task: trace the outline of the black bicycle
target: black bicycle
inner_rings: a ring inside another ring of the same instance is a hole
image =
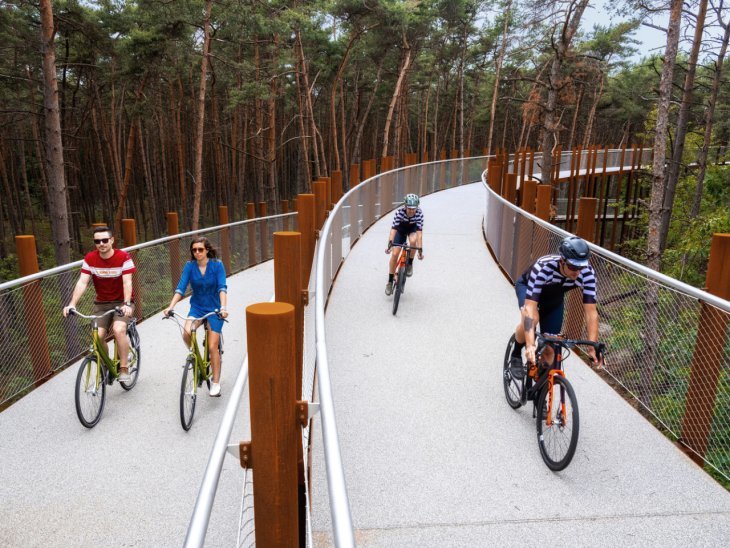
[[[422,248],[405,244],[393,244],[388,246],[388,251],[392,247],[400,247],[401,249],[398,260],[398,262],[394,276],[394,280],[393,307],[392,311],[393,315],[396,315],[401,295],[404,291],[407,275],[407,261],[410,251],[417,251],[421,252]]]
[[[536,421],[538,443],[543,460],[552,471],[561,471],[569,465],[575,453],[579,434],[579,411],[574,389],[566,377],[562,366],[564,359],[570,355],[570,350],[578,346],[592,346],[600,363],[605,352],[605,343],[586,340],[574,340],[546,334],[537,334],[536,365],[523,362],[521,368],[513,368],[510,363],[515,343],[515,335],[510,338],[505,354],[503,369],[503,380],[505,396],[509,405],[515,409],[522,407],[529,401],[533,401],[533,417]],[[549,366],[542,357],[548,347],[552,348],[555,357],[553,363]]]

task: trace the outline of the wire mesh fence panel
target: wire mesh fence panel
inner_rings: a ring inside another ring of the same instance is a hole
[[[595,247],[591,259],[597,279],[599,321],[599,339],[607,344],[608,350],[604,364],[605,372],[648,412],[652,420],[702,458],[709,467],[726,480],[730,479],[730,305],[721,309],[698,297],[699,292],[683,290],[681,284],[670,284],[640,269],[631,262]],[[540,256],[556,253],[561,240],[567,233],[537,222],[487,189],[484,229],[490,248],[513,282]],[[562,331],[571,337],[586,337],[580,291],[568,292],[565,305],[566,313]]]

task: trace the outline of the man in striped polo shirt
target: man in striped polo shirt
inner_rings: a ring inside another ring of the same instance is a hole
[[[392,246],[404,244],[407,239],[411,246],[422,248],[422,234],[424,218],[422,210],[419,206],[420,200],[416,194],[407,194],[404,199],[403,206],[396,210],[389,235],[388,245],[385,252],[391,254],[389,265],[389,276],[385,291],[386,295],[390,296],[393,292],[393,284],[395,271],[397,266],[400,248]],[[411,276],[413,269],[413,251],[411,251],[407,260],[407,276]],[[419,260],[423,259],[422,249],[417,252]]]
[[[584,240],[575,236],[569,236],[562,241],[557,255],[547,255],[540,258],[517,280],[515,287],[522,318],[515,331],[516,344],[513,350],[510,366],[513,376],[521,379],[523,374],[521,351],[524,347],[527,363],[535,363],[535,329],[538,322],[542,333],[557,334],[561,333],[564,311],[564,293],[577,288],[581,288],[588,339],[598,341],[598,315],[596,306],[597,282],[595,271],[589,262],[590,248]],[[553,362],[552,350],[547,348],[544,357],[549,362]],[[596,361],[595,348],[587,347],[592,361]]]
[[[132,275],[136,269],[131,257],[126,251],[114,249],[114,239],[111,229],[104,227],[96,227],[93,236],[96,249],[88,253],[82,262],[81,273],[69,303],[63,310],[63,315],[68,316],[70,309],[75,309],[77,303],[87,289],[89,282],[93,282],[96,294],[92,315],[100,315],[117,307],[121,308],[123,316],[106,316],[97,321],[99,337],[103,340],[110,325],[119,351],[120,365],[119,381],[129,383],[128,362],[129,346],[126,334],[128,323],[134,311]]]

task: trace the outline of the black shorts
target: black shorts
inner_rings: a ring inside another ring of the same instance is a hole
[[[554,334],[556,335],[561,333],[564,314],[564,293],[562,291],[542,296],[538,302],[538,309],[540,329],[541,333]],[[515,290],[518,300],[518,305],[520,309],[524,306],[528,287],[526,283],[520,277],[515,286]]]
[[[401,231],[399,228],[396,232],[393,242],[394,244],[401,245],[407,242],[407,236],[416,232],[417,232],[417,228],[414,224],[413,227],[408,229],[407,231]]]

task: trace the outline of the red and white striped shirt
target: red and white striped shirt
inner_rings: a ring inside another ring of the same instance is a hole
[[[91,251],[84,258],[81,269],[81,273],[90,274],[96,291],[96,302],[124,301],[124,296],[122,276],[126,274],[131,274],[137,270],[131,257],[126,251],[115,249],[113,255],[107,259],[102,258],[98,250]]]

